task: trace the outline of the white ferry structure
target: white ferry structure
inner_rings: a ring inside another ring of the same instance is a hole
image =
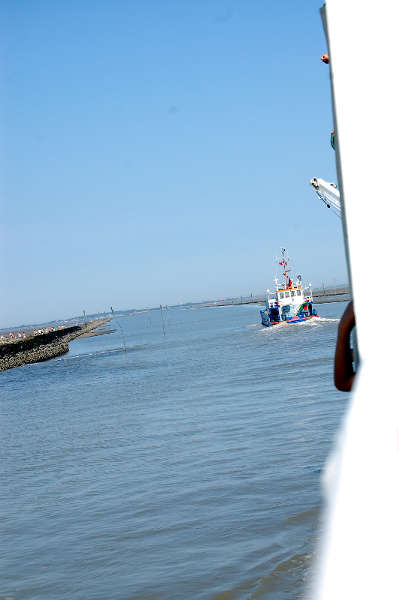
[[[292,281],[288,274],[291,270],[287,268],[289,259],[286,256],[286,251],[283,247],[282,252],[282,259],[278,262],[283,268],[284,283],[279,283],[277,278],[275,279],[276,289],[274,295],[268,295],[265,308],[260,311],[262,325],[268,327],[282,323],[292,324],[304,322],[317,316],[317,313],[313,307],[313,300],[311,288],[311,283],[306,287],[302,285],[302,279],[299,274],[295,282]]]
[[[321,178],[315,177],[311,179],[310,183],[319,199],[329,208],[333,211],[336,216],[341,217],[341,206],[340,193],[336,184],[334,183],[328,182]]]

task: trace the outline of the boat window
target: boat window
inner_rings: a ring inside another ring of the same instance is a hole
[[[299,290],[297,290],[297,295],[300,296],[301,295],[301,291]]]
[[[284,292],[281,292],[280,295],[280,299],[284,298]]]
[[[291,292],[291,293],[292,298],[295,294],[295,292],[293,289]]]
[[[285,292],[285,297],[289,297],[290,295],[290,293],[289,292]]]

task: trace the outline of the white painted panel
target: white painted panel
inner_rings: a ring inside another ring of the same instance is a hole
[[[327,4],[327,17],[334,88],[338,135],[349,246],[359,345],[362,366],[335,458],[330,462],[326,478],[329,510],[317,585],[310,596],[318,600],[376,599],[397,600],[399,596],[399,431],[398,353],[399,321],[393,317],[389,320],[380,319],[370,300],[370,288],[389,282],[395,300],[399,294],[399,285],[396,269],[398,246],[397,190],[393,182],[398,169],[399,117],[399,96],[397,51],[399,7],[397,1],[331,0]]]

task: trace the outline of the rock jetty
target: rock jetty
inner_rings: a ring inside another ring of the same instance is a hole
[[[33,336],[26,339],[20,339],[0,345],[0,371],[9,369],[27,364],[45,361],[67,353],[69,350],[69,342],[81,336],[87,336],[94,330],[107,323],[110,319],[102,319],[89,322],[85,324],[77,325]]]

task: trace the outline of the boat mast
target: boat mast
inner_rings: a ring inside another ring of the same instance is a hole
[[[282,260],[278,262],[283,268],[283,275],[285,279],[285,288],[289,288],[290,279],[288,275],[291,269],[287,269],[289,258],[286,257],[286,249],[282,247]]]

